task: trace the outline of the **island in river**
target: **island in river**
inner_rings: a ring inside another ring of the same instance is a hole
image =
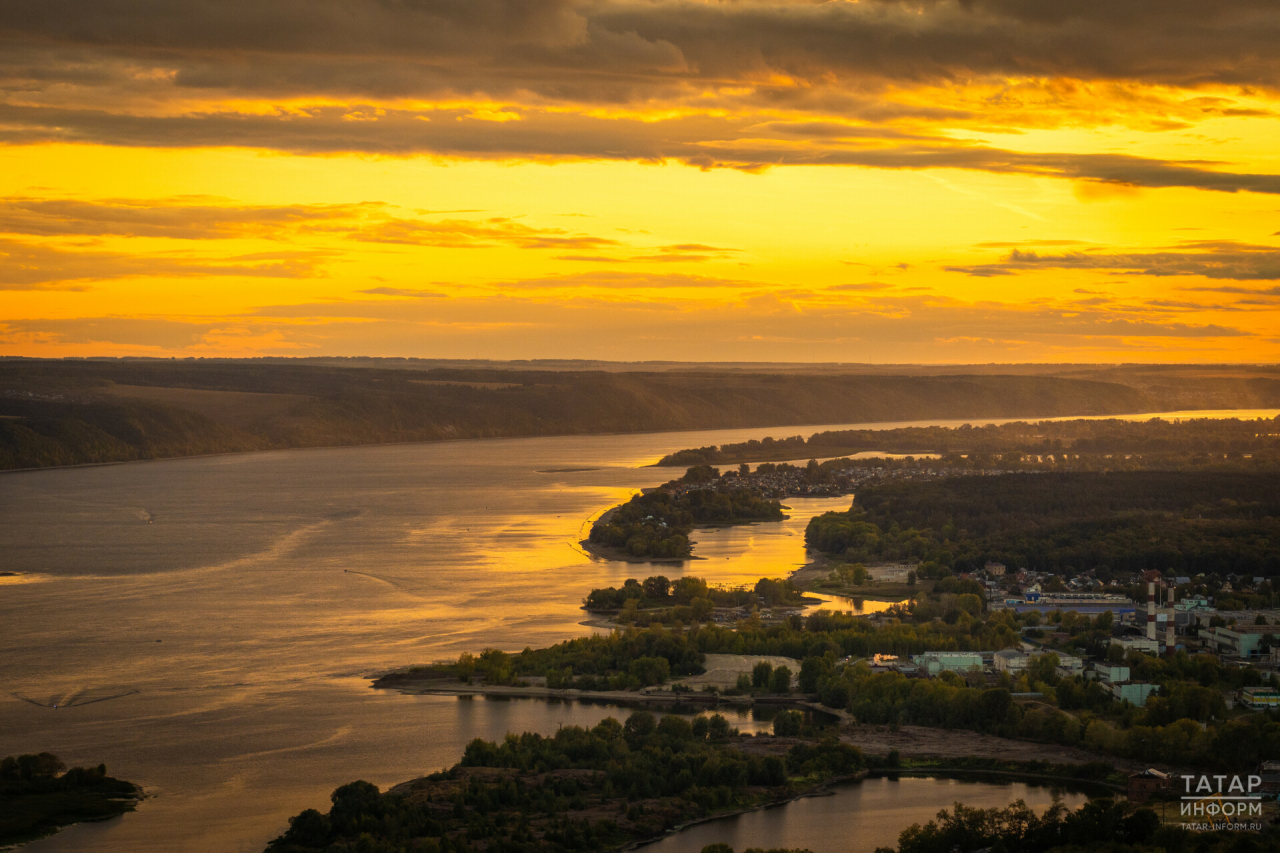
[[[765,498],[757,489],[722,485],[719,472],[704,466],[689,469],[683,477],[633,496],[629,501],[606,512],[594,524],[583,546],[599,553],[622,556],[631,560],[681,560],[689,557],[691,550],[689,535],[694,527],[783,520],[783,507],[778,500]],[[708,482],[716,483],[716,488],[706,489],[693,487]]]

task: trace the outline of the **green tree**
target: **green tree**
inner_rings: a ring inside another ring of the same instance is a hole
[[[734,731],[725,717],[720,714],[714,714],[709,718],[708,725],[708,736],[711,741],[721,741],[726,739],[733,735]]]
[[[781,712],[773,720],[773,730],[775,735],[781,737],[793,737],[799,735],[803,724],[803,715],[797,710],[786,710]]]
[[[784,665],[774,669],[770,680],[770,688],[771,692],[781,694],[790,693],[792,674],[789,668]]]
[[[1056,669],[1060,662],[1058,655],[1051,652],[1038,655],[1032,658],[1027,670],[1028,681],[1034,685],[1037,681],[1050,685],[1056,684],[1058,680]]]
[[[630,667],[630,674],[639,681],[641,686],[648,686],[665,682],[670,674],[670,664],[666,658],[660,657],[645,656],[632,661]]]
[[[314,809],[307,809],[297,815],[289,819],[289,829],[285,834],[285,839],[289,842],[306,847],[322,848],[328,845],[331,832],[330,817]]]
[[[818,685],[821,679],[827,676],[830,667],[826,659],[821,657],[811,656],[803,660],[798,678],[798,685],[801,692],[806,693],[815,693],[818,689]]]
[[[664,576],[652,576],[644,580],[642,587],[645,598],[657,601],[662,601],[668,598],[670,594],[671,584],[670,580]]]
[[[753,688],[762,689],[768,687],[773,669],[771,664],[767,661],[759,661],[753,667],[751,679]]]
[[[52,779],[65,770],[66,766],[56,755],[48,752],[42,752],[38,754],[27,754],[19,755],[16,760],[16,776],[23,781],[30,781],[46,779]]]
[[[692,576],[685,576],[676,580],[671,586],[671,595],[677,604],[691,604],[695,598],[708,598],[709,589],[707,583],[703,578]]]

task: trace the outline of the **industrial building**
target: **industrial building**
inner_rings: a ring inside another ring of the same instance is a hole
[[[1221,654],[1243,658],[1254,658],[1260,656],[1262,641],[1267,636],[1275,637],[1280,629],[1275,626],[1263,626],[1257,625],[1237,626],[1207,628],[1201,631],[1200,636],[1210,648]]]
[[[944,652],[928,652],[918,655],[913,655],[912,660],[919,668],[921,673],[932,677],[941,674],[944,670],[961,674],[972,672],[981,672],[983,668],[983,658],[981,654],[976,652]]]

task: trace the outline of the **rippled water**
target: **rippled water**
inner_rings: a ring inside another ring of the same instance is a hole
[[[757,437],[769,431],[739,430],[628,436],[569,437],[273,452],[0,475],[0,574],[0,611],[0,755],[49,749],[71,763],[107,763],[113,774],[142,783],[151,796],[135,813],[104,824],[76,827],[30,847],[40,851],[259,851],[300,808],[323,805],[334,787],[359,776],[384,786],[454,763],[469,738],[597,721],[611,710],[597,706],[402,696],[370,690],[365,676],[381,669],[455,656],[462,650],[547,644],[582,633],[580,602],[588,589],[654,573],[655,567],[591,560],[577,546],[593,516],[637,490],[671,478],[671,469],[642,468],[673,449]],[[689,571],[726,584],[782,576],[803,562],[802,529],[814,513],[849,505],[846,498],[791,500],[791,520],[775,524],[697,532],[697,560],[658,569],[670,577]]]

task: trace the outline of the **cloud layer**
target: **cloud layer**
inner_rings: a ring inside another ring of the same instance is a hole
[[[1203,91],[1205,87],[1267,93],[1280,88],[1280,7],[1269,0],[1238,0],[1229,4],[1144,0],[1058,4],[1021,0],[633,0],[228,0],[218,3],[176,3],[165,0],[0,0],[0,140],[97,142],[133,146],[245,146],[309,153],[362,152],[492,158],[672,159],[705,168],[824,164],[894,169],[954,168],[1158,187],[1277,193],[1280,178],[1223,164],[1086,152],[1032,153],[1002,149],[950,131],[1007,132],[1032,127],[1127,123],[1150,129],[1187,128],[1209,118],[1271,115],[1260,103]]]
[[[1181,357],[1275,353],[1280,253],[1274,238],[1280,165],[1273,141],[1280,109],[1280,7],[1275,0],[1078,0],[219,0],[0,0],[0,148],[22,165],[0,179],[0,349],[7,352],[267,352],[638,357],[659,349],[669,358],[984,359],[1179,352]],[[121,162],[149,170],[152,160],[178,163],[172,174],[90,175],[89,162]],[[614,163],[682,163],[694,169],[634,170]],[[456,169],[418,157],[502,162]],[[111,146],[60,172],[88,144]],[[262,157],[225,147],[299,155]],[[760,178],[693,170],[771,173]]]
[[[1022,272],[1040,270],[1091,270],[1160,277],[1175,276],[1202,276],[1207,278],[1247,281],[1267,281],[1280,280],[1280,248],[1225,241],[1192,241],[1170,250],[1149,252],[1079,251],[1056,254],[1014,249],[1001,262],[968,266],[950,266],[948,270],[980,277],[1007,276]]]
[[[698,277],[594,273],[501,283],[490,296],[444,297],[430,293],[398,293],[378,287],[366,298],[335,302],[266,306],[250,312],[219,318],[178,318],[132,315],[0,322],[0,346],[38,339],[59,352],[147,351],[194,355],[251,350],[264,353],[318,352],[391,355],[419,352],[423,339],[463,357],[559,357],[571,338],[573,353],[582,357],[635,358],[638,352],[661,352],[663,358],[772,359],[935,361],[965,359],[1058,359],[1120,354],[1137,360],[1171,351],[1221,357],[1250,335],[1238,327],[1187,320],[1188,310],[1122,301],[1093,306],[1077,300],[1027,306],[891,293],[849,300],[800,290],[785,292],[755,282]],[[705,294],[677,305],[663,296],[668,288],[693,288]],[[601,294],[609,286],[631,294],[621,303]]]

